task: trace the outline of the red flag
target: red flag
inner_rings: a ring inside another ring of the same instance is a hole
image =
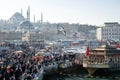
[[[120,44],[116,47],[119,48],[120,48]]]
[[[89,54],[89,47],[88,45],[86,51],[85,56],[87,57]]]

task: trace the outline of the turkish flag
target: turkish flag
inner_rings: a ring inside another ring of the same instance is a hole
[[[89,47],[88,45],[86,51],[85,56],[87,57],[89,54]]]

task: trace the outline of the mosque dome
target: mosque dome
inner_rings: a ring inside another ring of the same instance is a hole
[[[27,21],[23,21],[19,24],[20,28],[21,28],[30,29],[28,28],[33,29],[34,28],[32,23],[31,22],[26,20]]]
[[[23,16],[18,12],[17,12],[12,16],[11,16],[9,20],[7,22],[11,24],[19,24],[20,22],[25,20],[24,16]]]

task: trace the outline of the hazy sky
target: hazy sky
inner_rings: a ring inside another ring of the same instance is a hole
[[[35,13],[36,16],[36,20],[39,20],[40,18],[41,12],[43,13],[44,21],[48,21],[52,23],[56,22],[65,22],[74,23],[87,24],[100,25],[104,23],[105,22],[111,22],[113,21],[120,22],[120,0],[0,0],[0,19],[6,19],[6,20],[10,18],[15,12],[21,12],[21,7],[23,10],[23,14],[25,18],[26,16],[26,11],[28,7],[28,5],[30,5],[31,11],[31,21],[33,21],[33,17]]]

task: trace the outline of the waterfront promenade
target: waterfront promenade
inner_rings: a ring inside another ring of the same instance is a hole
[[[108,74],[106,75],[100,75],[103,74],[104,70],[100,70],[103,71],[102,73],[98,71],[98,72],[93,75],[89,75],[86,69],[81,66],[80,65],[75,63],[76,61],[74,55],[71,56],[67,55],[61,55],[60,52],[56,52],[51,54],[52,53],[44,53],[44,56],[40,51],[40,55],[39,52],[38,54],[39,50],[34,48],[27,45],[22,44],[21,46],[17,46],[9,44],[9,46],[4,46],[5,50],[2,50],[0,54],[0,80],[26,80],[24,79],[33,80],[47,80],[47,76],[49,78],[49,76],[56,75],[56,77],[52,77],[55,79],[49,79],[51,80],[66,80],[77,79],[75,80],[83,79],[87,80],[87,78],[90,79],[88,78],[92,79],[95,78],[95,80],[97,79],[114,80],[119,80],[120,77],[118,72],[113,71],[109,72],[106,71],[104,72]],[[2,49],[3,49],[3,45],[2,46],[1,45]],[[8,48],[5,47],[10,47]],[[99,73],[101,74],[98,74]]]
[[[49,68],[49,66],[53,64],[55,65],[55,63],[58,65],[56,70],[58,69],[60,63],[61,66],[64,63],[65,66],[66,62],[65,64],[64,61],[69,58],[66,56],[61,56],[60,52],[59,54],[55,54],[51,55],[51,54],[43,56],[44,55],[35,54],[37,53],[35,49],[34,48],[27,45],[21,44],[23,45],[16,46],[13,44],[9,44],[9,46],[7,45],[1,45],[1,48],[5,47],[9,47],[8,49],[4,48],[6,49],[1,50],[0,57],[0,80],[19,80],[23,79],[21,80],[27,79],[31,80],[35,79],[41,70],[42,70],[44,71],[40,74],[43,75],[46,73],[44,72],[47,67]],[[71,64],[72,64],[73,60],[71,62],[67,62]]]

